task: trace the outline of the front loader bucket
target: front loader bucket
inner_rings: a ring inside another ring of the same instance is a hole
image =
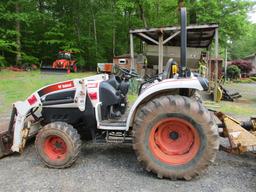
[[[45,67],[41,67],[40,70],[42,73],[52,73],[61,74],[65,74],[69,73],[70,70],[63,68],[53,68],[49,66],[50,67],[47,66],[43,66]]]
[[[13,143],[13,129],[16,112],[16,110],[17,109],[13,108],[11,116],[10,122],[5,122],[0,124],[0,158],[1,158],[10,154],[13,153],[11,149],[11,147]]]

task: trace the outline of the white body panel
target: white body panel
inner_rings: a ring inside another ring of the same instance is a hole
[[[22,142],[23,136],[24,123],[27,115],[31,109],[36,108],[42,106],[42,102],[46,97],[48,95],[52,93],[56,93],[69,90],[76,90],[74,103],[65,104],[61,105],[57,105],[45,106],[46,107],[61,107],[72,108],[76,107],[80,109],[80,111],[85,111],[85,105],[87,93],[95,92],[98,96],[99,92],[98,86],[100,82],[108,79],[108,75],[104,74],[100,74],[93,76],[79,79],[75,79],[70,81],[59,82],[51,85],[46,86],[38,90],[31,95],[27,100],[23,101],[19,101],[13,104],[16,109],[17,113],[14,126],[14,133],[13,144],[11,150],[14,152],[21,152],[23,147]],[[50,87],[50,86],[55,88],[55,90],[50,91],[47,93],[40,96],[39,92]],[[95,108],[95,104],[99,103],[99,97],[91,102]],[[97,83],[97,87],[91,86],[87,87],[87,85],[93,84]]]

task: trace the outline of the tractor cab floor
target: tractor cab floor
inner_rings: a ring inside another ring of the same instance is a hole
[[[108,120],[104,120],[101,122],[103,122],[107,121],[112,123],[117,122],[126,122],[127,119],[131,108],[133,104],[134,103],[129,104],[131,103],[128,103],[127,108],[124,114],[123,114],[119,117],[113,118]]]
[[[103,120],[100,122],[100,126],[113,127],[126,127],[126,122],[129,114],[130,108],[131,107],[127,107],[127,108],[126,112],[122,115],[120,116],[122,117],[112,118],[114,119]]]

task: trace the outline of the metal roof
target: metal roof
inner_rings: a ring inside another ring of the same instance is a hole
[[[130,34],[132,34],[138,37],[142,40],[151,45],[157,45],[158,43],[159,37],[162,33],[163,34],[164,44],[166,46],[180,46],[180,27],[176,26],[178,27],[167,27],[143,29],[138,29],[130,30]],[[215,31],[218,27],[218,25],[216,24],[211,24],[207,25],[193,25],[187,26],[187,47],[198,48],[208,48],[213,40],[215,35]]]

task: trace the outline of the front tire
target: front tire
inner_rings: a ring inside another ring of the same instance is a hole
[[[70,167],[75,161],[78,158],[81,146],[81,142],[80,137],[76,130],[70,125],[64,122],[54,122],[48,124],[42,128],[36,136],[35,145],[37,153],[43,163],[47,166],[53,168],[59,168],[57,169],[63,168]]]
[[[153,99],[153,100],[147,103],[137,112],[133,128],[134,130],[134,142],[133,147],[138,159],[147,170],[156,173],[159,178],[169,178],[174,180],[179,179],[184,179],[189,180],[195,176],[199,175],[210,163],[214,161],[219,146],[218,135],[218,130],[208,110],[203,107],[200,103],[186,97],[169,95]]]

